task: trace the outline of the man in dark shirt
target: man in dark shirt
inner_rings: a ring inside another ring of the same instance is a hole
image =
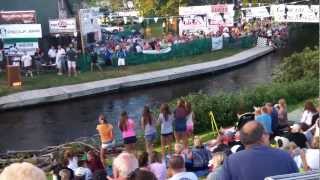
[[[296,164],[291,157],[287,152],[269,147],[269,135],[265,131],[263,127],[259,122],[255,121],[251,121],[246,123],[240,131],[240,138],[241,142],[245,145],[246,149],[231,155],[224,161],[223,166],[223,170],[222,177],[219,177],[219,179],[228,180],[262,180],[267,177],[277,175],[293,173],[299,172]]]
[[[66,53],[68,62],[68,75],[71,76],[73,72],[74,76],[78,75],[77,74],[76,69],[77,51],[73,48],[73,45],[71,44],[69,45],[69,49]]]
[[[301,126],[298,124],[293,124],[295,125],[291,126],[291,131],[288,135],[287,137],[289,140],[290,141],[294,142],[298,147],[303,148],[307,148],[307,139],[305,135],[301,132]]]

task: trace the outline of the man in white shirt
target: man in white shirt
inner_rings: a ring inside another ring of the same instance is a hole
[[[60,46],[62,45],[59,45],[58,48],[56,55],[56,64],[58,71],[58,75],[62,75],[62,67],[63,59],[61,58],[65,58],[66,54],[66,51]]]
[[[21,61],[23,64],[23,69],[24,69],[26,74],[25,74],[27,78],[29,74],[31,78],[32,76],[33,78],[32,69],[32,58],[26,51],[22,57],[21,56]]]
[[[57,51],[54,46],[51,46],[51,47],[48,52],[48,55],[50,59],[49,62],[49,64],[55,64]]]
[[[173,176],[168,180],[179,180],[181,179],[186,180],[198,180],[197,176],[192,172],[186,172],[185,167],[184,159],[180,156],[177,156],[175,155],[171,157],[169,161],[169,172],[171,172]]]

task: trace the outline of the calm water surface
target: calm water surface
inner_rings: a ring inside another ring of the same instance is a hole
[[[178,97],[183,96],[200,91],[212,95],[220,91],[236,91],[244,87],[253,87],[259,84],[263,84],[271,81],[272,70],[278,65],[284,56],[287,56],[294,51],[299,51],[311,41],[304,39],[303,33],[299,44],[296,43],[296,37],[291,41],[289,41],[289,47],[263,57],[253,62],[240,67],[221,72],[167,84],[141,88],[132,90],[90,97],[64,102],[5,112],[1,112],[0,117],[0,152],[11,150],[38,149],[50,145],[56,145],[82,137],[91,136],[96,134],[97,117],[100,113],[104,113],[109,121],[115,126],[118,118],[121,111],[126,110],[133,119],[139,120],[142,109],[144,105],[148,105],[152,107],[158,107],[161,103],[169,101]],[[119,132],[116,127],[117,135]]]

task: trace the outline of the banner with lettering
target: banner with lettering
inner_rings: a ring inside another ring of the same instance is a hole
[[[313,23],[319,23],[319,5],[287,5],[281,4],[283,5],[271,5],[271,14],[276,22],[294,22]]]
[[[212,37],[212,51],[214,51],[219,50],[223,48],[223,36],[219,36],[221,37]]]
[[[248,20],[253,18],[257,18],[261,19],[269,17],[271,17],[271,14],[270,14],[265,6],[261,6],[261,7],[244,8],[242,8],[242,11],[245,11],[245,19]]]

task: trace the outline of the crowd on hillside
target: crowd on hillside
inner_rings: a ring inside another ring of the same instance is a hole
[[[112,159],[111,171],[106,163],[106,152],[114,147],[114,127],[109,123],[104,115],[100,115],[98,119],[99,123],[96,128],[99,133],[101,142],[100,154],[92,150],[84,152],[80,156],[67,149],[61,161],[56,161],[51,170],[54,180],[122,180],[127,179],[142,180],[146,179],[155,180],[179,180],[183,179],[194,180],[205,177],[209,180],[237,180],[244,179],[261,180],[266,177],[320,169],[320,120],[319,116],[320,106],[316,109],[312,101],[306,101],[303,113],[300,122],[291,123],[288,118],[288,114],[285,100],[281,98],[277,104],[267,103],[260,107],[255,107],[253,112],[244,113],[240,112],[238,116],[239,120],[236,126],[231,128],[220,129],[218,137],[204,144],[199,136],[194,136],[193,132],[197,122],[195,114],[190,103],[180,99],[172,112],[167,104],[161,104],[160,113],[157,118],[151,113],[149,107],[145,106],[141,115],[140,125],[144,132],[145,151],[137,151],[136,121],[129,117],[127,113],[122,111],[118,124],[123,139],[124,149],[116,158]],[[45,180],[46,176],[42,170],[28,163],[15,163],[4,169],[0,176],[0,180]],[[154,149],[154,144],[157,136],[161,137],[161,154]],[[191,148],[188,140],[193,139]],[[156,126],[160,126],[159,135]]]

